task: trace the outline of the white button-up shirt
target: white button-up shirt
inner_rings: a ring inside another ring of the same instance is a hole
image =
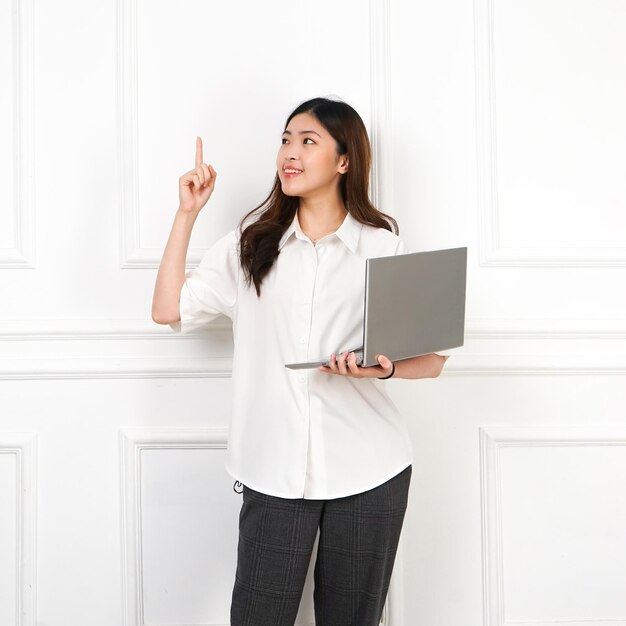
[[[279,255],[261,285],[261,297],[257,297],[254,287],[247,285],[239,262],[238,230],[234,230],[211,246],[197,268],[188,271],[180,296],[180,322],[172,325],[175,330],[185,332],[198,328],[225,314],[233,320],[234,348],[232,372],[234,400],[228,440],[227,470],[237,480],[257,491],[286,498],[330,499],[367,491],[393,477],[412,462],[410,438],[402,418],[385,390],[385,382],[375,379],[357,379],[323,373],[317,369],[289,370],[284,364],[327,359],[332,354],[361,346],[363,337],[365,272],[365,258],[394,255],[407,252],[401,238],[386,230],[363,225],[348,214],[338,230],[313,244],[300,228],[297,215],[279,242]]]

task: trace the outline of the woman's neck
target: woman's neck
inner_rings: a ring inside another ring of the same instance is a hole
[[[327,199],[315,201],[301,198],[298,210],[298,220],[302,231],[315,241],[328,234],[335,231],[343,222],[347,214],[347,211],[343,202],[340,197],[331,202]]]

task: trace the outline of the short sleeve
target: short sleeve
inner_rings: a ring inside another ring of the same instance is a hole
[[[394,254],[397,255],[407,254],[410,252],[405,243],[401,238],[397,238],[397,244],[396,249]]]
[[[171,328],[176,332],[186,333],[201,328],[221,316],[226,316],[232,319],[238,291],[239,269],[238,240],[236,231],[232,231],[215,243],[205,254],[197,267],[187,271],[180,295],[180,321],[170,324]]]

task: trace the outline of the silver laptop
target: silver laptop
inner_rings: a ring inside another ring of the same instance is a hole
[[[382,354],[394,361],[462,346],[464,341],[466,285],[467,247],[454,248],[366,259],[365,307],[363,344],[359,347],[339,346],[336,355],[346,351],[355,352],[357,363],[363,366],[377,366],[376,356]],[[289,369],[305,369],[328,365],[328,359],[315,362],[285,364]]]

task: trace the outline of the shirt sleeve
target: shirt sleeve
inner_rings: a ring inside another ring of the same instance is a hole
[[[173,331],[184,334],[202,327],[223,315],[232,319],[237,297],[240,267],[236,231],[232,231],[215,243],[205,254],[197,267],[186,272],[180,295],[180,321],[170,324]]]
[[[403,240],[399,237],[394,255],[399,255],[406,254],[410,253],[410,251]]]

